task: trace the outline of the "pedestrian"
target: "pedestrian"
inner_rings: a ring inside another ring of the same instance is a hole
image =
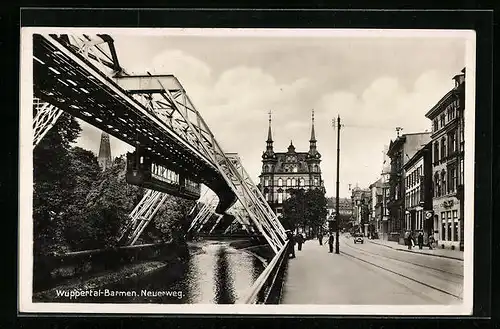
[[[407,242],[408,249],[410,250],[412,249],[412,245],[413,241],[412,233],[413,232],[409,231],[407,233],[406,243]]]
[[[435,242],[434,236],[433,235],[429,235],[428,243],[430,251],[431,250],[433,249],[433,246]]]
[[[286,240],[289,241],[290,241],[290,254],[292,259],[295,258],[295,240],[294,236],[290,230],[286,230]]]
[[[322,245],[323,243],[323,236],[321,232],[319,232],[318,235],[319,244]]]
[[[334,236],[332,232],[329,232],[328,241],[329,249],[329,253],[333,253],[333,246],[334,240]]]
[[[304,242],[304,238],[302,234],[300,233],[298,233],[296,237],[295,236],[298,247],[298,251],[301,251],[303,242]]]
[[[422,249],[423,247],[423,236],[422,232],[419,232],[419,234],[417,238],[419,249]]]

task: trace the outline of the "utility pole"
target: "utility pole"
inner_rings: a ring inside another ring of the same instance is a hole
[[[341,125],[340,116],[338,116],[337,121],[337,156],[336,189],[336,232],[335,253],[339,255],[339,230],[340,222],[339,224],[340,219],[339,202],[339,174],[340,152],[340,135]]]

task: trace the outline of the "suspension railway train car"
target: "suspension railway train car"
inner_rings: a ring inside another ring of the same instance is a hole
[[[200,183],[186,177],[176,172],[162,163],[152,155],[139,148],[138,147],[134,153],[127,153],[127,164],[126,179],[127,183],[162,192],[191,200],[196,200],[200,198]]]

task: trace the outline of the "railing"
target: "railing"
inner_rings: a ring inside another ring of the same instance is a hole
[[[238,301],[239,304],[278,304],[280,298],[285,271],[287,266],[290,252],[290,241],[288,241],[275,256],[250,288],[249,293]]]

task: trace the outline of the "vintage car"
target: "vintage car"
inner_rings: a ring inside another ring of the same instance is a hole
[[[356,243],[360,243],[363,244],[364,242],[364,238],[362,234],[360,233],[355,233],[357,234],[353,234],[354,241],[355,245]]]

